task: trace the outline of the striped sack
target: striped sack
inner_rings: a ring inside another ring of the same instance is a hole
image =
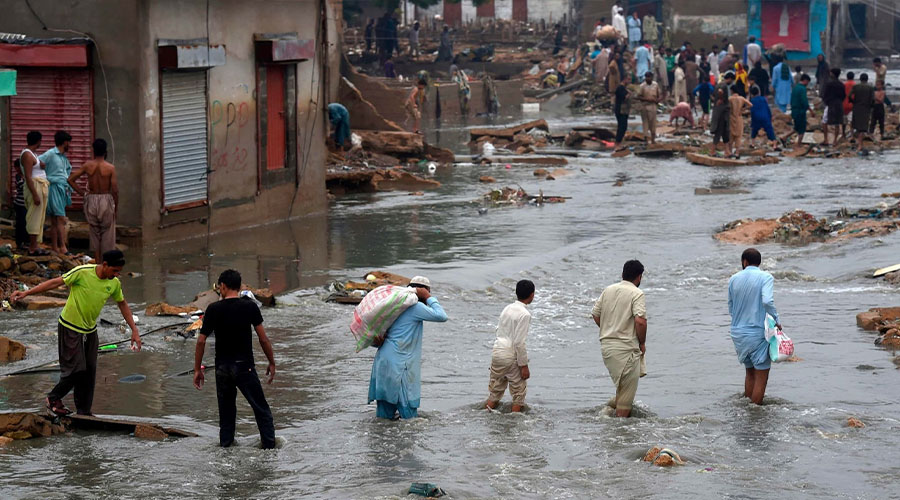
[[[418,302],[418,298],[414,288],[391,285],[385,285],[370,291],[356,307],[350,327],[351,332],[356,340],[356,353],[372,345],[376,337],[383,337],[389,328],[402,312]]]

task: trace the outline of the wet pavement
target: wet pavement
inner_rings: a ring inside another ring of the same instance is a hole
[[[192,367],[194,341],[148,336],[142,353],[123,351],[100,356],[95,413],[151,417],[202,436],[152,443],[125,436],[86,432],[18,442],[0,449],[0,494],[4,498],[140,497],[297,498],[401,498],[411,482],[435,482],[455,498],[887,498],[897,496],[898,373],[888,353],[873,344],[875,335],[856,329],[855,314],[874,306],[900,305],[900,289],[867,277],[873,268],[896,263],[900,235],[802,247],[762,245],[763,267],[775,274],[775,301],[801,361],[773,366],[765,406],[754,407],[741,397],[743,374],[728,334],[727,279],[740,268],[740,247],[716,242],[711,235],[722,224],[742,217],[775,217],[798,207],[822,217],[844,207],[873,206],[882,192],[900,191],[900,154],[849,161],[787,160],[775,165],[729,169],[694,166],[683,160],[570,158],[571,174],[546,182],[531,175],[536,166],[440,167],[432,176],[444,185],[419,197],[400,192],[346,196],[331,204],[329,214],[129,252],[129,267],[143,276],[123,279],[125,294],[139,312],[149,302],[186,303],[230,266],[240,270],[248,284],[289,292],[279,307],[262,311],[279,366],[275,384],[265,387],[284,446],[273,452],[260,451],[250,408],[238,397],[239,448],[219,450],[214,381],[198,393],[187,376],[170,376]],[[378,422],[365,400],[374,349],[356,355],[348,329],[353,307],[325,303],[323,285],[332,279],[360,277],[372,269],[428,276],[451,321],[425,326],[421,419],[405,422]],[[639,385],[637,419],[612,419],[601,411],[612,390],[589,309],[604,287],[617,281],[624,260],[639,258],[647,268],[643,283],[648,311],[647,375]],[[528,346],[531,372],[525,415],[508,414],[508,399],[497,414],[479,409],[487,393],[489,358],[498,314],[514,297],[515,281],[529,277],[538,285]],[[54,311],[37,311],[0,316],[3,332],[30,345],[28,364],[55,358]],[[573,197],[564,204],[479,211],[483,174],[497,178],[496,187],[521,185],[526,191]],[[44,374],[0,378],[0,410],[36,410],[56,377]],[[654,444],[676,449],[688,464],[664,470],[636,461]],[[462,153],[466,134],[461,126],[444,125],[439,142]],[[739,186],[750,194],[695,197],[695,187]],[[550,117],[551,128],[603,121],[600,117]],[[142,331],[180,320],[140,317]],[[102,328],[101,341],[125,338],[116,328]],[[118,379],[133,374],[147,375],[142,383],[122,384]],[[848,416],[861,418],[867,428],[847,429]],[[115,306],[107,306],[102,317],[120,322]]]

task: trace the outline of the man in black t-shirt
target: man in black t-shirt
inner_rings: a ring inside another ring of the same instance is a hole
[[[205,313],[195,352],[194,385],[198,390],[202,389],[205,379],[201,365],[207,336],[216,334],[215,364],[221,447],[229,447],[234,441],[236,414],[235,402],[237,390],[241,391],[253,410],[261,438],[261,444],[264,449],[275,448],[275,438],[273,418],[256,371],[252,348],[252,330],[256,331],[261,346],[269,362],[266,372],[268,385],[272,383],[275,375],[275,362],[271,344],[262,325],[263,319],[256,303],[240,297],[241,277],[237,271],[228,269],[220,275],[217,285],[221,300],[209,305]]]

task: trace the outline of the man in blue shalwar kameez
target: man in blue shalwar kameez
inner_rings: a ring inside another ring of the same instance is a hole
[[[728,291],[728,306],[732,319],[730,332],[739,361],[744,364],[746,370],[744,395],[757,405],[761,404],[765,393],[771,362],[769,355],[769,345],[765,337],[765,323],[767,313],[773,317],[780,331],[781,327],[774,303],[773,292],[774,279],[772,275],[759,269],[762,254],[757,250],[749,247],[741,256],[743,270],[730,277]]]
[[[332,103],[327,106],[331,126],[333,133],[333,139],[336,145],[341,148],[345,148],[345,142],[349,141],[351,136],[350,121],[350,116],[348,110],[342,105],[338,103]]]
[[[415,288],[420,301],[402,313],[389,329],[374,359],[369,389],[368,402],[377,401],[376,417],[393,420],[398,412],[401,419],[417,418],[417,411],[420,404],[421,380],[421,356],[424,321],[445,322],[448,318],[438,301],[430,293],[430,281],[426,278],[418,276],[411,280],[409,286]]]

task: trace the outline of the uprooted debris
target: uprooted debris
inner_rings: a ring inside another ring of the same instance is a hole
[[[875,341],[875,345],[881,345],[888,348],[895,349],[900,349],[900,307],[880,307],[873,308],[868,311],[857,314],[856,319],[858,327],[867,331],[876,331],[879,335]]]
[[[329,193],[336,195],[351,193],[404,190],[413,192],[417,192],[424,189],[434,189],[441,186],[440,182],[419,176],[400,168],[352,168],[348,167],[344,169],[329,169],[326,173],[326,187]]]
[[[363,281],[359,282],[350,280],[345,282],[335,281],[327,285],[326,289],[330,292],[326,299],[327,302],[334,302],[342,304],[349,304],[353,305],[358,304],[367,293],[380,286],[387,285],[406,286],[410,283],[410,278],[397,274],[381,271],[373,271],[366,274]]]
[[[193,301],[184,306],[173,306],[164,302],[161,302],[148,305],[144,313],[147,316],[171,316],[188,317],[196,315],[202,315],[208,306],[219,299],[218,294],[213,290],[207,290],[196,295]],[[275,295],[267,288],[256,289],[244,284],[241,287],[241,296],[253,299],[261,305],[269,307],[274,306],[276,302]]]
[[[538,195],[530,195],[522,188],[505,187],[492,190],[484,194],[482,200],[483,203],[494,207],[511,206],[519,206],[527,204],[540,205],[547,203],[563,203],[570,197],[544,195],[541,189]]]
[[[799,209],[787,213],[776,219],[742,219],[731,222],[722,227],[715,235],[716,239],[727,243],[755,244],[772,241],[789,244],[800,245],[816,242],[833,242],[862,237],[882,236],[900,229],[900,202],[892,207],[883,202],[874,208],[851,211],[841,208],[837,218],[830,220],[826,218],[816,219],[813,215]]]

